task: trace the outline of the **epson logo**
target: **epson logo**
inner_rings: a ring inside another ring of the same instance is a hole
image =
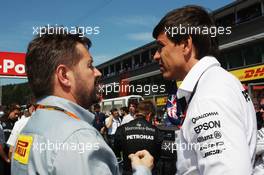
[[[194,130],[198,135],[202,130],[206,130],[214,128],[220,128],[221,126],[219,119],[218,121],[210,121],[197,126],[194,128]]]
[[[203,118],[205,118],[211,116],[219,115],[218,112],[209,112],[204,114],[203,114],[197,117],[192,118],[192,121],[195,125],[197,121]]]

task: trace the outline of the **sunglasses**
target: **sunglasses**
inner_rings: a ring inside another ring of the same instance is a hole
[[[264,104],[261,104],[260,106],[261,107],[259,108],[264,110]]]

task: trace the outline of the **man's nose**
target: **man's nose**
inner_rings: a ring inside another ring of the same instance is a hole
[[[102,75],[102,74],[96,67],[94,73],[96,77],[101,77]]]
[[[154,55],[153,58],[155,61],[159,61],[159,60],[161,57],[159,52],[157,51],[159,50],[157,50]]]

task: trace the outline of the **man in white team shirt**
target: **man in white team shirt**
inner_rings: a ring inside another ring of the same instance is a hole
[[[121,120],[119,116],[118,110],[115,108],[114,108],[110,110],[111,114],[108,118],[105,119],[105,125],[108,131],[107,138],[107,140],[109,145],[112,149],[117,157],[120,157],[119,151],[115,149],[114,144],[114,137],[117,129],[121,124]]]
[[[188,105],[187,110],[186,117],[180,130],[177,146],[177,151],[178,157],[177,166],[178,174],[189,175],[199,174],[204,175],[247,175],[252,174],[255,154],[256,140],[256,118],[254,108],[250,98],[237,78],[232,75],[222,68],[216,58],[218,50],[218,44],[214,34],[214,23],[212,19],[204,8],[197,6],[188,6],[171,11],[163,18],[155,28],[153,32],[153,36],[157,41],[158,49],[154,56],[154,60],[158,61],[164,78],[172,80],[182,80],[177,93],[178,98],[185,98]],[[223,32],[229,33],[228,28]]]

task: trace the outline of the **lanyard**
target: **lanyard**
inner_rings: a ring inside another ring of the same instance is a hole
[[[61,111],[62,112],[75,119],[80,120],[80,118],[75,115],[75,114],[65,110],[62,108],[56,106],[44,105],[37,104],[36,107],[36,109],[40,109],[53,110]]]

